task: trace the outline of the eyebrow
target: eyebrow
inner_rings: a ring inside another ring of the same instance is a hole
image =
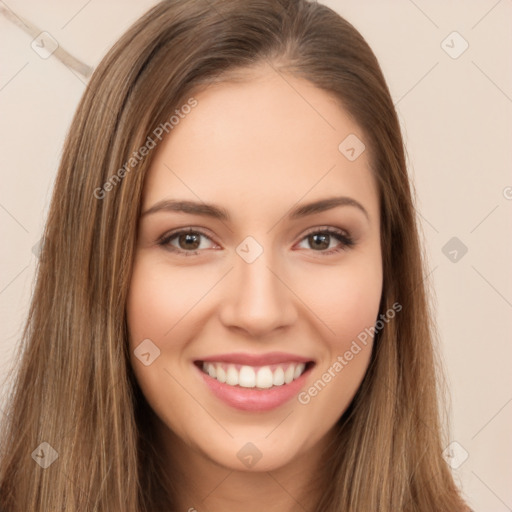
[[[178,212],[206,216],[223,221],[229,222],[232,218],[227,210],[214,204],[187,200],[164,199],[156,203],[148,209],[141,213],[141,217],[160,212]],[[288,212],[287,216],[289,220],[294,220],[342,206],[350,206],[359,209],[366,217],[369,221],[369,214],[362,204],[352,198],[345,196],[328,198],[300,205]]]

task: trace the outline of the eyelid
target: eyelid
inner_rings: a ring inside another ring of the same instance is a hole
[[[338,228],[333,226],[323,225],[325,226],[316,226],[307,230],[302,236],[301,240],[307,236],[314,233],[323,232],[330,232],[335,233],[346,236],[348,238],[352,238],[351,234],[345,229]]]

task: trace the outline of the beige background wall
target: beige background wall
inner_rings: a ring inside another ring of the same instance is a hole
[[[435,1],[417,0],[329,0],[325,1],[359,29],[379,58],[399,113],[407,146],[410,169],[418,194],[418,214],[424,232],[430,281],[437,298],[439,333],[452,396],[451,423],[451,453],[446,452],[457,480],[470,504],[479,512],[503,512],[512,510],[512,388],[511,384],[512,228],[512,0]],[[52,56],[44,60],[31,46],[32,38],[0,14],[0,230],[2,247],[0,263],[1,350],[0,379],[4,378],[13,358],[29,301],[36,260],[33,249],[40,238],[65,134],[86,82]],[[0,8],[10,10],[48,32],[64,48],[90,66],[95,66],[120,34],[155,2],[151,0],[66,1],[0,0]]]

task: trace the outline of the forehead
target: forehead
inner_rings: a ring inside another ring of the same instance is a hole
[[[224,203],[243,208],[244,201],[253,201],[256,197],[261,208],[278,203],[298,203],[302,197],[309,200],[339,194],[351,196],[365,202],[373,217],[378,215],[376,183],[370,170],[367,151],[363,151],[357,159],[350,161],[339,145],[349,137],[355,136],[364,143],[364,135],[357,124],[333,96],[302,79],[278,73],[271,68],[264,68],[246,75],[243,80],[217,83],[194,93],[197,104],[172,130],[159,145],[147,176],[143,201],[146,207],[167,196]]]

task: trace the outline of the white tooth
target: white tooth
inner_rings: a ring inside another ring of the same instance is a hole
[[[224,383],[226,382],[226,372],[220,364],[219,363],[216,367],[216,371],[217,373],[216,378],[219,382]]]
[[[207,370],[210,377],[216,378],[216,369],[214,364],[210,363],[209,362]]]
[[[283,385],[285,380],[284,377],[284,372],[283,368],[281,366],[277,367],[273,374],[273,385],[278,386]]]
[[[205,362],[203,362],[202,366],[202,370],[206,373],[208,373],[208,364]]]
[[[239,385],[243,387],[252,388],[256,387],[256,377],[255,372],[253,368],[249,366],[242,366],[239,373]]]
[[[233,365],[229,365],[227,370],[226,379],[226,383],[233,386],[238,385],[239,379],[239,373]]]
[[[264,366],[258,370],[256,381],[256,387],[265,389],[272,387],[273,381],[273,377],[272,372],[268,366]]]
[[[294,379],[297,379],[303,372],[305,368],[305,364],[303,363],[299,363],[296,367],[294,374]]]
[[[287,385],[288,384],[293,381],[295,369],[295,364],[291,363],[287,368],[284,374],[284,381]]]

